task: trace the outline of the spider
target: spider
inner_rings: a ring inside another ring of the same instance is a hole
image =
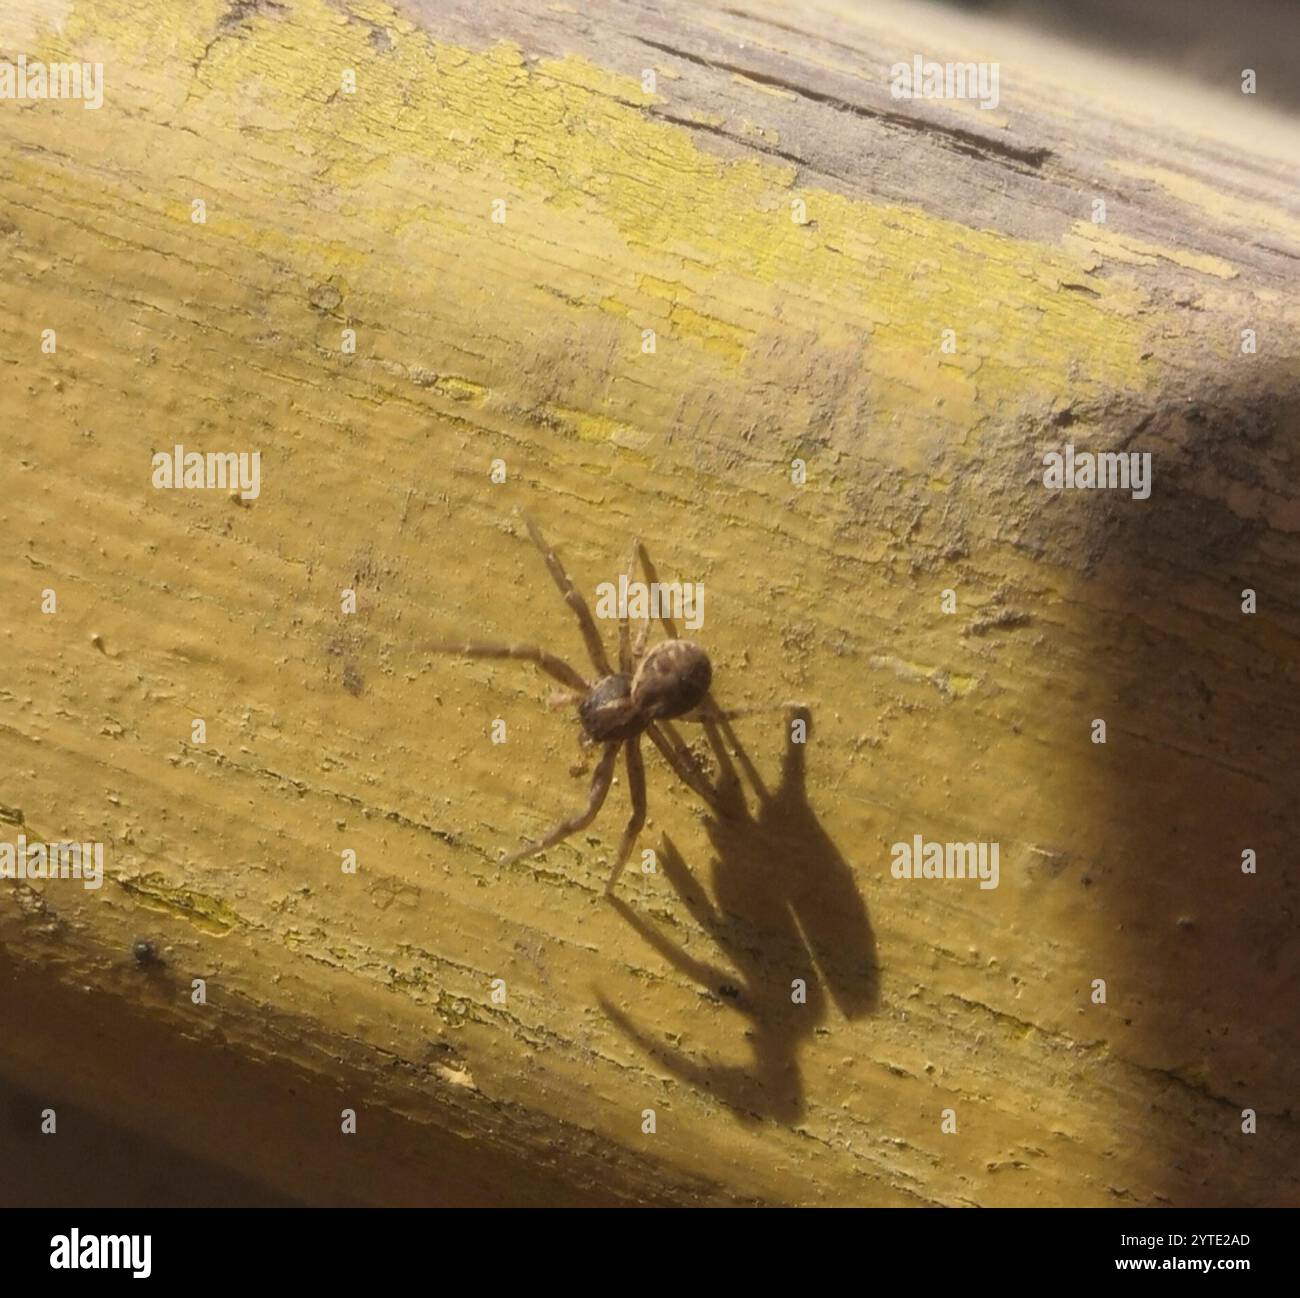
[[[732,719],[759,709],[723,712],[711,700],[712,664],[703,647],[679,637],[673,618],[661,613],[660,618],[668,638],[646,649],[650,620],[647,616],[632,637],[626,616],[618,620],[618,671],[612,668],[586,600],[575,587],[557,553],[527,514],[522,518],[561,595],[576,616],[596,678],[588,681],[564,659],[534,645],[473,643],[432,643],[422,648],[468,657],[528,660],[568,688],[552,695],[552,706],[576,705],[585,745],[602,745],[585,808],[557,823],[543,837],[504,857],[506,864],[538,854],[587,827],[598,815],[608,795],[620,751],[624,756],[632,811],[621,839],[605,892],[611,893],[644,824],[647,810],[646,781],[640,744],[642,735],[648,736],[680,779],[708,802],[713,800],[680,739],[670,740],[659,723],[674,720]],[[626,574],[630,583],[639,560],[648,584],[657,584],[657,573],[642,543],[634,538]]]

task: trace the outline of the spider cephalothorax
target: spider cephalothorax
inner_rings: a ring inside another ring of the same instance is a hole
[[[475,657],[529,660],[567,687],[557,701],[575,704],[587,741],[605,746],[594,772],[587,807],[558,824],[540,840],[506,857],[509,862],[540,852],[592,823],[611,787],[617,756],[624,753],[632,811],[620,843],[608,886],[611,890],[635,843],[646,817],[646,785],[639,739],[647,734],[677,775],[696,792],[706,792],[681,740],[660,725],[673,719],[698,720],[742,715],[717,711],[709,696],[713,668],[703,647],[679,638],[674,621],[662,612],[659,617],[668,638],[646,649],[650,618],[643,619],[633,639],[626,615],[619,619],[619,664],[617,672],[610,664],[589,607],[533,521],[525,518],[530,537],[543,555],[557,587],[576,616],[596,675],[590,682],[564,660],[534,645],[433,644],[430,648]],[[657,585],[657,575],[642,545],[634,540],[628,567],[629,583],[639,560],[648,582]]]
[[[651,721],[676,719],[694,711],[707,696],[712,676],[712,668],[706,652],[691,641],[667,640],[652,647],[639,662],[634,677],[622,672],[600,678],[578,705],[579,717],[588,736],[594,742],[628,739],[643,733]]]

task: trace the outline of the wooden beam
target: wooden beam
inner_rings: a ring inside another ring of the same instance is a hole
[[[301,1201],[983,1204],[1297,1203],[1294,841],[1299,626],[1296,125],[1235,83],[1210,93],[982,21],[911,4],[639,3],[71,0],[0,15],[0,54],[103,62],[104,103],[0,101],[1,421],[7,430],[0,800],[7,840],[102,842],[106,878],[0,883],[4,984],[0,1069],[32,1093],[78,1101]],[[553,683],[519,662],[455,662],[411,647],[446,637],[536,643],[579,662],[578,632],[516,518],[521,505],[536,515],[589,599],[643,537],[664,579],[703,583],[715,696],[724,707],[807,701],[813,726],[801,746],[779,712],[735,722],[735,745],[692,744],[729,806],[716,817],[648,750],[651,874],[634,858],[611,905],[603,888],[628,808],[623,780],[591,828],[536,860],[500,861],[583,800],[592,769],[571,716],[545,708]],[[893,96],[890,67],[917,57],[998,65],[997,105]],[[893,877],[893,847],[914,839],[999,844],[999,885]],[[155,488],[153,456],[175,448],[260,455],[257,492]],[[1151,492],[1046,489],[1043,456],[1076,451],[1151,454]]]

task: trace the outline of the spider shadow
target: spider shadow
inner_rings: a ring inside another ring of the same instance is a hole
[[[779,787],[770,792],[727,720],[703,722],[719,771],[708,798],[712,812],[705,824],[713,849],[710,895],[702,888],[673,842],[665,835],[660,858],[664,876],[686,908],[730,962],[733,974],[693,956],[616,896],[610,901],[630,925],[677,970],[696,981],[707,999],[729,1005],[749,1023],[744,1034],[753,1057],[751,1066],[708,1061],[658,1043],[603,997],[602,1008],[626,1036],[677,1077],[713,1095],[744,1121],[797,1121],[807,1109],[798,1052],[828,1017],[828,998],[847,1020],[873,1013],[880,1003],[875,941],[866,906],[857,889],[850,866],[822,826],[806,795],[806,743],[796,741],[789,725]],[[798,714],[810,728],[810,715],[804,710]],[[806,988],[801,1000],[796,979]],[[750,809],[746,784],[755,802]]]

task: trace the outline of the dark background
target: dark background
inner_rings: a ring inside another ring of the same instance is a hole
[[[1258,93],[1271,103],[1292,108],[1300,107],[1300,0],[947,0],[951,7],[986,13],[1085,46],[1148,61],[1219,87],[1239,87],[1242,69],[1251,68],[1257,73]]]

